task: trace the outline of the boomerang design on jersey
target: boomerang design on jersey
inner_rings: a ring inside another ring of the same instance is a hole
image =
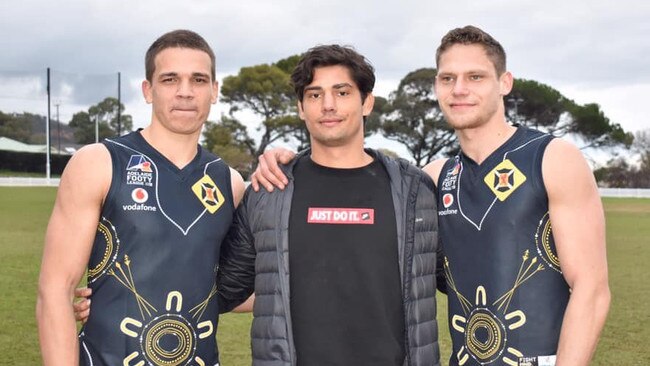
[[[178,291],[170,291],[165,298],[164,312],[160,313],[160,311],[139,293],[132,275],[130,258],[125,254],[123,264],[116,262],[116,271],[112,269],[108,273],[132,293],[138,305],[140,317],[136,319],[136,315],[124,317],[120,323],[120,331],[127,336],[137,339],[140,344],[140,351],[134,351],[124,358],[124,365],[139,364],[142,360],[154,365],[183,365],[190,361],[194,361],[201,365],[205,365],[205,361],[199,356],[195,356],[197,343],[213,334],[216,326],[211,320],[200,321],[209,301],[217,292],[215,283],[205,299],[188,311],[193,319],[187,320],[182,312],[183,308],[183,294]]]
[[[538,272],[544,270],[544,265],[538,262],[538,257],[530,257],[527,249],[522,257],[521,265],[511,288],[492,302],[488,302],[489,295],[484,286],[479,285],[476,289],[474,304],[456,288],[448,258],[445,258],[444,268],[449,287],[455,294],[462,307],[463,314],[453,314],[451,324],[454,330],[463,334],[464,340],[464,346],[460,348],[456,355],[460,365],[464,365],[470,356],[482,365],[491,363],[499,359],[507,365],[518,365],[517,360],[525,354],[513,347],[508,347],[508,332],[526,325],[526,313],[519,309],[509,312],[508,309],[515,294],[515,291]],[[506,355],[501,356],[507,348]]]

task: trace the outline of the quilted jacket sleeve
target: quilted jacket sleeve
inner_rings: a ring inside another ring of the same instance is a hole
[[[217,275],[217,296],[220,313],[228,312],[243,302],[253,293],[255,276],[255,261],[256,255],[253,236],[251,232],[248,219],[247,202],[250,197],[250,186],[235,213],[230,229],[221,246],[219,264]]]

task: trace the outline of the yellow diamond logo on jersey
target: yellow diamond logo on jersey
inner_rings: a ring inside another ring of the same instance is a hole
[[[508,159],[503,161],[485,176],[484,181],[500,201],[504,201],[507,197],[526,181],[525,175]]]
[[[221,192],[217,186],[213,181],[208,175],[204,175],[203,177],[192,186],[192,190],[206,208],[211,214],[215,213],[221,206],[224,202],[224,198]]]

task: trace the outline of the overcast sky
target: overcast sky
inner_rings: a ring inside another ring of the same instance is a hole
[[[435,50],[441,38],[449,29],[469,24],[480,26],[502,43],[508,55],[508,68],[517,77],[535,80],[550,85],[578,103],[598,103],[610,119],[632,132],[650,127],[647,109],[650,87],[650,2],[638,0],[596,0],[581,2],[565,0],[419,1],[334,0],[330,1],[286,0],[253,1],[193,0],[178,1],[164,0],[23,0],[0,2],[0,111],[46,113],[44,77],[46,67],[52,68],[53,100],[59,102],[61,120],[67,122],[74,113],[110,95],[116,96],[118,70],[122,76],[122,99],[137,128],[149,122],[150,110],[141,97],[139,84],[144,77],[144,54],[149,45],[164,32],[180,28],[192,29],[205,37],[216,52],[218,78],[237,73],[240,67],[272,62],[303,51],[317,44],[338,43],[352,45],[374,64],[378,79],[376,94],[386,96],[408,72],[423,67],[433,67]],[[210,119],[216,120],[225,108],[214,108]]]

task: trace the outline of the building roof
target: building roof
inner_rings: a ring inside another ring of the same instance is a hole
[[[46,153],[47,149],[47,144],[38,144],[36,145],[28,144],[18,141],[6,137],[0,136],[0,150],[21,152],[36,153]],[[64,154],[68,155],[71,154],[63,149],[60,153],[57,148],[51,145],[51,154]]]

